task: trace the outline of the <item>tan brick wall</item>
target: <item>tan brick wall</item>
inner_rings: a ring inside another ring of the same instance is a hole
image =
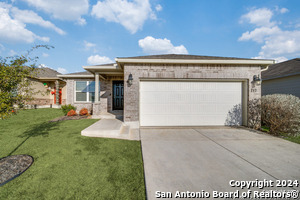
[[[115,80],[123,80],[123,76],[109,76],[104,80],[100,79],[100,99],[101,105],[99,106],[94,106],[94,108],[101,109],[100,111],[94,111],[94,113],[101,113],[109,111],[113,110],[112,109],[112,82]],[[66,93],[67,97],[66,100],[66,104],[71,104],[77,107],[78,112],[80,109],[85,107],[91,111],[93,107],[92,103],[86,102],[88,103],[79,103],[74,102],[75,100],[74,94],[75,88],[75,81],[94,81],[94,79],[67,79],[67,84]],[[105,105],[101,102],[107,102],[106,105]]]
[[[125,84],[124,85],[124,122],[139,122],[139,81],[142,79],[185,79],[190,80],[194,79],[205,80],[211,79],[222,80],[239,80],[244,81],[246,90],[246,95],[249,101],[250,100],[261,97],[261,86],[253,86],[252,81],[254,75],[260,75],[260,66],[240,65],[242,66],[218,65],[190,65],[152,64],[125,64],[124,69]],[[126,81],[130,73],[133,75],[133,84],[129,87]]]

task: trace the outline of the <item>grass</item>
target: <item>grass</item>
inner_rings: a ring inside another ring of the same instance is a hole
[[[57,122],[47,122],[50,120],[62,115],[61,110],[51,109],[38,109],[36,110],[27,110],[21,111],[16,115],[6,120],[0,120],[0,158],[10,155],[23,154],[27,154],[33,156],[34,162],[32,166],[19,177],[0,187],[0,199],[145,199],[145,192],[142,157],[141,153],[140,142],[113,139],[84,137],[80,135],[80,131],[97,121],[91,119],[73,120]]]
[[[296,135],[297,136],[292,136],[282,133],[283,134],[279,135],[279,137],[284,139],[287,140],[291,141],[292,142],[300,144],[300,134]],[[263,131],[269,133],[270,130],[269,127],[265,126],[262,126],[261,129]]]

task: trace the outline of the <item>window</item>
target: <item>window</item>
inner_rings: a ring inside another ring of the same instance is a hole
[[[94,102],[95,100],[95,82],[93,81],[76,81],[75,88],[75,101],[78,102]],[[99,83],[99,95],[100,93],[100,81]]]

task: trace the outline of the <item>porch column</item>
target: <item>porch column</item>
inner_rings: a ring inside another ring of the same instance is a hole
[[[95,72],[95,103],[99,102],[99,72]]]
[[[55,81],[56,93],[56,105],[60,105],[59,102],[59,80],[57,80]]]

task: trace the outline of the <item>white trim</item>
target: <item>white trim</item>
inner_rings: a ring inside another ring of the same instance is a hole
[[[65,78],[94,78],[94,75],[57,75],[58,77]]]
[[[250,60],[231,59],[233,60],[227,59],[223,59],[217,60],[219,59],[213,60],[201,59],[195,60],[197,59],[140,59],[122,58],[117,58],[115,59],[117,63],[157,63],[166,64],[164,63],[173,64],[240,64],[259,65],[270,65],[275,63],[275,61],[273,60]]]
[[[97,69],[104,70],[109,70],[122,69],[118,66],[120,65],[115,64],[113,65],[106,65],[96,66],[98,65],[92,66],[84,66],[82,67],[86,70],[93,70]]]
[[[96,82],[94,81],[76,81],[75,79],[74,83],[75,81],[74,92],[74,103],[93,103],[97,101],[93,100],[95,101],[89,101],[89,94],[92,93],[94,92],[90,92],[89,89],[89,85],[91,82],[95,82],[96,85]],[[77,101],[76,96],[76,92],[80,92],[78,91],[76,91],[76,82],[86,82],[87,89],[86,96],[87,100],[85,101]],[[95,96],[96,98],[96,93],[94,90]],[[99,88],[100,90],[100,85]],[[100,92],[99,93],[100,95]]]

